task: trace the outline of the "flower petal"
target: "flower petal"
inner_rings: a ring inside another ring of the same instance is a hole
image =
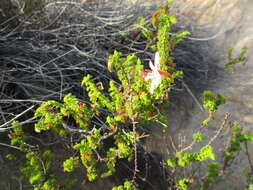
[[[149,80],[153,80],[151,82],[150,90],[150,93],[153,94],[156,87],[157,88],[161,82],[162,77],[161,73],[163,74],[165,73],[163,73],[159,70],[160,60],[160,56],[158,52],[156,52],[155,57],[155,63],[154,65],[152,61],[149,61],[149,65],[152,71],[153,72],[146,72],[144,73],[144,77],[145,81]]]
[[[161,77],[157,78],[154,80],[153,81],[156,89],[158,87],[161,82],[161,78],[159,78]]]
[[[149,65],[152,71],[155,71],[156,70],[155,66],[154,66],[152,61],[150,59],[149,64]]]
[[[149,73],[144,77],[145,81],[154,79],[155,78],[157,77],[153,74],[155,73]]]
[[[155,87],[155,83],[154,79],[151,83],[150,89],[150,93],[153,94],[154,92]]]

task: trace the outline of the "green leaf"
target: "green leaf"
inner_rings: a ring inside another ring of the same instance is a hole
[[[42,175],[43,174],[38,172],[34,175],[30,176],[29,181],[31,184],[37,183],[38,182],[44,180],[44,176]]]
[[[209,158],[212,160],[215,160],[215,155],[213,149],[213,147],[209,145],[205,145],[207,146],[202,147],[200,151],[197,156],[197,160],[202,161],[203,161]]]
[[[225,96],[218,94],[216,94],[210,91],[204,91],[204,105],[203,105],[205,109],[210,110],[208,111],[212,113],[216,112],[219,106],[226,103],[226,99]]]
[[[5,157],[6,159],[11,160],[17,160],[17,157],[12,154],[7,154]]]
[[[182,178],[184,179],[180,179],[177,183],[177,187],[181,190],[187,190],[188,189],[188,185],[189,179],[187,178]]]
[[[196,133],[194,134],[193,135],[193,139],[196,141],[202,141],[206,138],[200,133]]]
[[[79,163],[79,157],[70,157],[69,159],[65,160],[63,164],[64,170],[64,171],[69,172],[75,171],[73,170],[78,167]]]
[[[210,162],[209,164],[208,162],[208,172],[206,178],[204,180],[203,184],[201,186],[200,190],[204,190],[208,189],[208,188],[211,184],[215,182],[215,180],[219,175],[219,167],[218,163],[214,162]]]
[[[175,167],[177,163],[176,158],[172,157],[171,157],[167,159],[167,165],[170,167],[174,168]]]

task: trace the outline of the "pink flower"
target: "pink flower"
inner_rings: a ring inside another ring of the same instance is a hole
[[[143,74],[145,81],[149,80],[153,80],[151,82],[150,90],[150,93],[153,94],[155,88],[157,88],[161,82],[161,79],[164,77],[169,77],[170,75],[170,74],[164,71],[159,70],[160,64],[160,56],[158,52],[156,52],[155,55],[154,65],[151,60],[149,63],[149,67],[150,65],[151,71],[150,69],[146,69]]]

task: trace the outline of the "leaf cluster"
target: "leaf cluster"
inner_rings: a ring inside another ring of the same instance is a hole
[[[62,103],[52,100],[48,101],[44,103],[36,110],[35,115],[35,116],[40,118],[40,119],[35,125],[35,131],[38,132],[42,131],[51,130],[51,129],[55,131],[60,135],[62,136],[68,134],[68,130],[65,129],[62,124],[63,124],[65,118],[66,119],[72,117],[77,125],[81,128],[86,129],[88,129],[89,124],[92,116],[92,112],[91,111],[86,104],[81,102],[74,96],[70,93],[64,97],[64,102]]]
[[[137,189],[134,184],[130,181],[125,181],[124,184],[116,187],[113,187],[112,190],[137,190]]]
[[[244,46],[241,50],[238,56],[237,57],[233,57],[233,55],[234,47],[230,47],[228,50],[228,60],[226,66],[225,64],[225,69],[230,69],[235,70],[235,65],[239,63],[245,63],[247,60],[246,54],[248,50],[248,47],[246,46]]]
[[[43,154],[33,151],[27,153],[26,156],[27,162],[26,160],[26,165],[20,168],[21,172],[23,173],[26,178],[28,178],[29,182],[35,186],[34,190],[56,190],[58,185],[57,185],[55,176],[51,173],[50,169],[52,164],[53,156],[52,152],[50,150],[46,150]]]
[[[13,121],[12,124],[12,130],[8,135],[9,139],[11,140],[10,144],[13,145],[17,146],[22,150],[24,150],[26,147],[25,141],[27,138],[23,130],[21,125],[20,125],[18,121]]]
[[[202,147],[199,152],[191,153],[187,153],[177,152],[176,154],[176,158],[172,157],[167,160],[167,165],[171,167],[176,167],[177,165],[183,167],[187,166],[188,165],[193,163],[194,162],[202,162],[207,160],[208,159],[215,160],[215,155],[212,146],[208,145]]]
[[[230,141],[229,146],[225,153],[224,160],[226,166],[226,168],[228,164],[229,166],[229,162],[233,161],[236,153],[242,150],[242,144],[249,142],[253,143],[253,135],[251,134],[244,134],[242,133],[242,129],[239,123],[235,122],[233,122],[232,125],[232,137]]]

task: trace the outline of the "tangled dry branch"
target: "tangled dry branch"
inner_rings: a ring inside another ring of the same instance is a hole
[[[156,7],[153,3],[149,4],[148,2],[139,0],[134,3],[129,1],[98,0],[92,1],[78,1],[74,0],[58,1],[45,1],[36,9],[27,8],[28,0],[19,1],[19,8],[23,14],[15,15],[7,19],[0,24],[0,121],[1,125],[11,120],[34,104],[38,104],[49,99],[61,100],[67,92],[71,92],[84,101],[87,99],[83,90],[80,85],[83,76],[90,74],[94,76],[106,86],[110,79],[117,80],[114,74],[108,72],[106,65],[108,56],[116,49],[126,54],[135,53],[145,62],[152,58],[153,52],[146,49],[144,38],[140,34],[137,29],[136,21],[140,16],[145,17],[149,17]],[[184,71],[184,85],[178,85],[177,89],[185,89],[186,85],[191,84],[190,87],[200,88],[206,83],[213,66],[210,64],[215,61],[208,39],[212,39],[204,35],[206,30],[210,31],[209,23],[201,25],[192,20],[187,26],[186,21],[190,19],[182,13],[184,9],[177,6],[177,2],[174,9],[179,17],[179,24],[173,29],[176,31],[184,29],[188,29],[193,35],[189,38],[185,38],[186,42],[182,44],[174,51],[173,55],[178,69]],[[181,5],[185,3],[190,7],[190,1],[177,1]],[[196,99],[192,93],[189,95]],[[218,35],[218,30],[213,36]],[[192,10],[192,8],[186,10]]]

